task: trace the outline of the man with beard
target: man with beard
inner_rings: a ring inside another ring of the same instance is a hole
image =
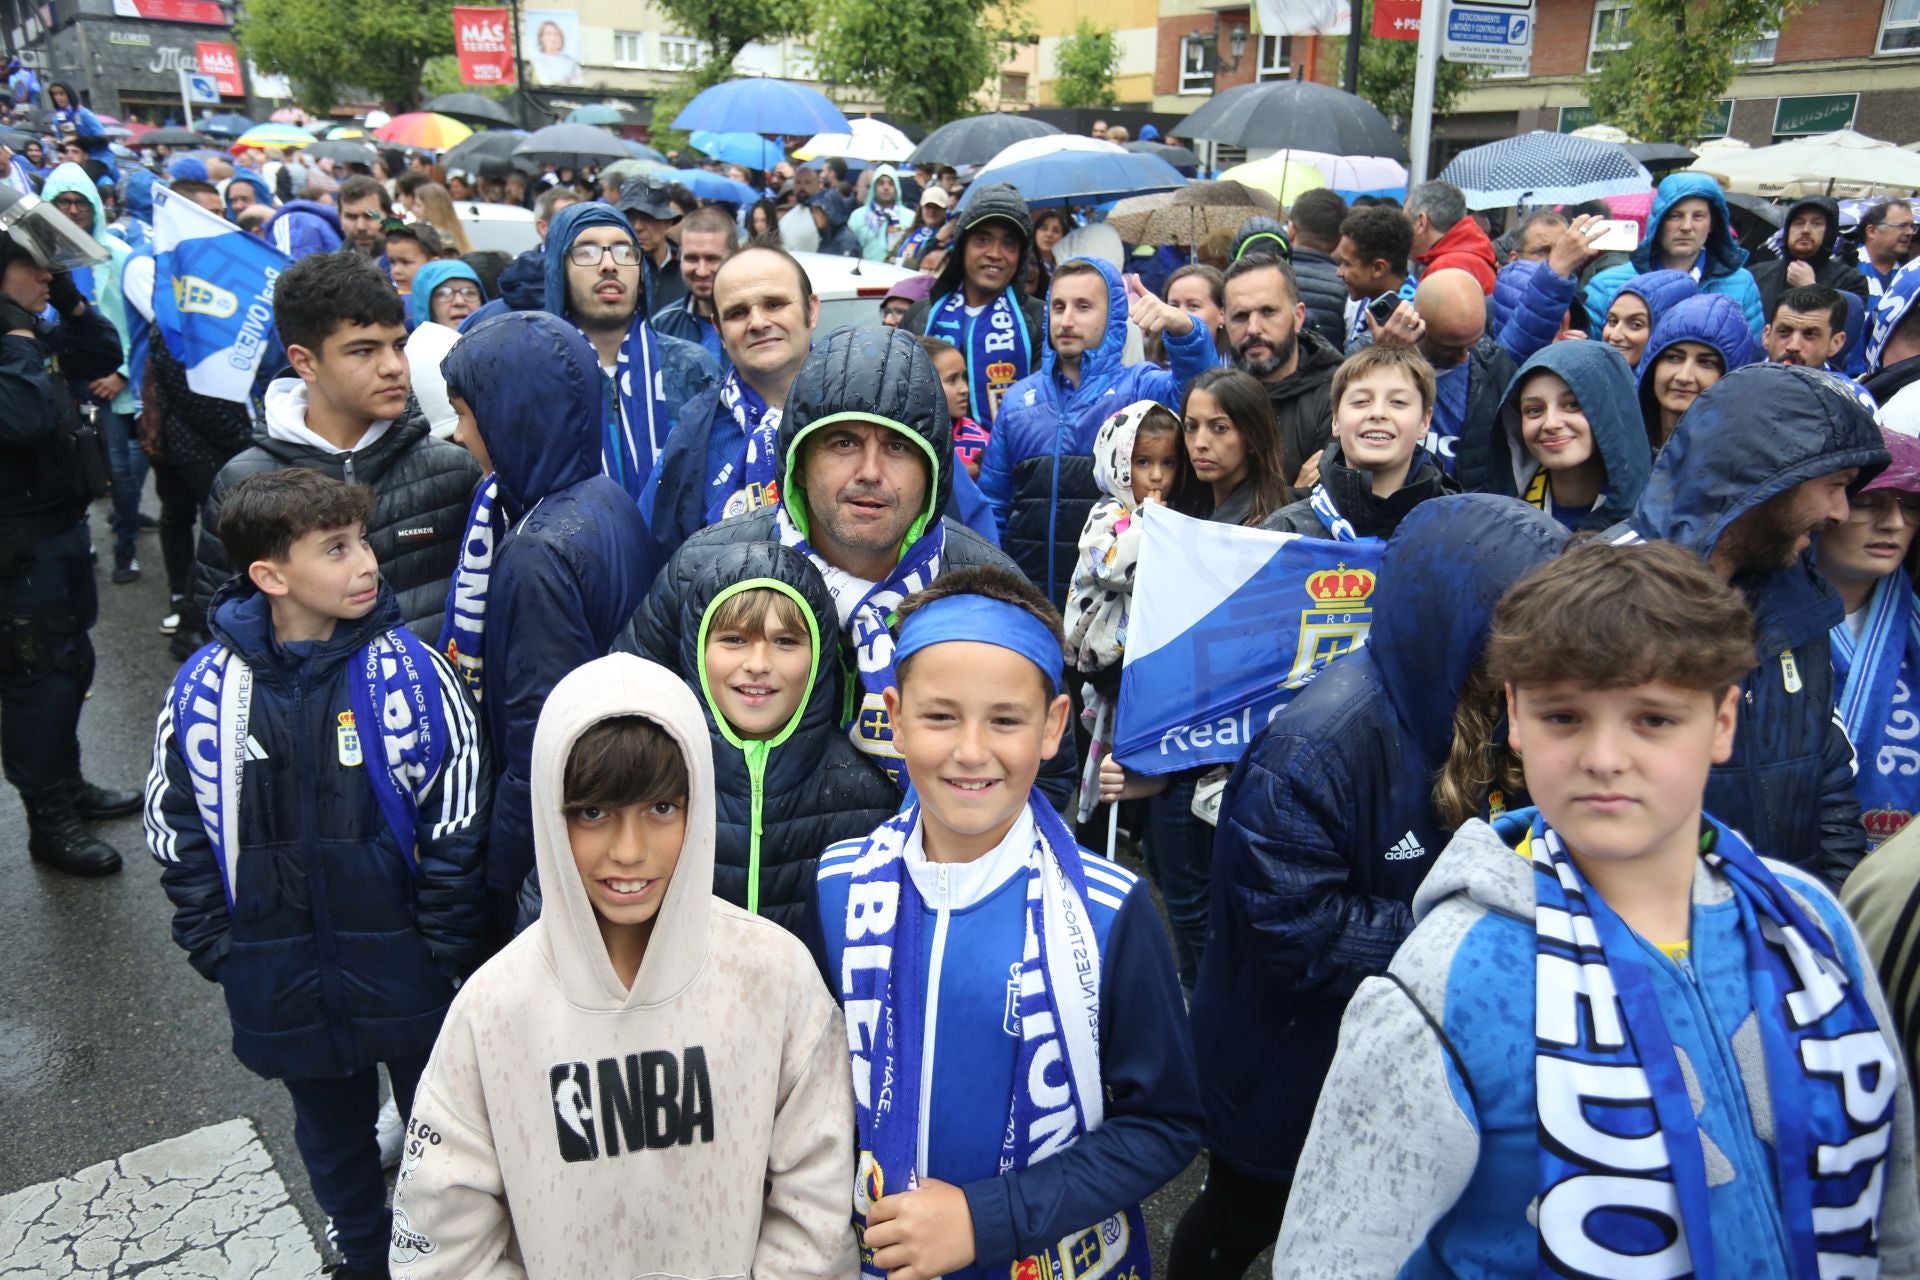
[[[1866,850],[1853,783],[1854,750],[1835,718],[1829,630],[1844,619],[1840,596],[1814,568],[1813,538],[1849,517],[1849,497],[1887,465],[1888,457],[1872,415],[1849,384],[1829,372],[1768,362],[1734,371],[1696,399],[1655,461],[1651,477],[1631,518],[1601,536],[1617,542],[1660,538],[1687,547],[1744,594],[1755,615],[1757,665],[1742,682],[1740,720],[1730,760],[1714,766],[1706,790],[1707,811],[1786,860],[1838,887]]]
[[[1771,311],[1763,340],[1768,359],[1778,363],[1825,369],[1846,344],[1847,304],[1839,291],[1816,285],[1793,287],[1781,295]]]
[[[1793,288],[1817,285],[1855,294],[1865,303],[1872,298],[1867,280],[1857,268],[1833,255],[1839,231],[1839,208],[1833,198],[1809,195],[1789,206],[1781,237],[1780,257],[1752,268],[1764,315],[1771,317],[1785,292]]]
[[[1241,259],[1227,271],[1225,289],[1225,320],[1235,366],[1253,375],[1267,387],[1283,446],[1285,474],[1296,489],[1309,488],[1318,476],[1319,458],[1331,435],[1331,380],[1343,357],[1336,347],[1306,327],[1306,312],[1292,265],[1276,257],[1261,255]],[[1198,320],[1144,292],[1134,292],[1131,317],[1147,333],[1163,330],[1169,337],[1184,336]],[[1168,353],[1171,370],[1182,388],[1216,362],[1211,344],[1169,344]]]

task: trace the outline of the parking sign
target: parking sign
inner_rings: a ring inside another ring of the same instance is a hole
[[[1447,0],[1441,56],[1445,61],[1524,69],[1529,63],[1533,41],[1535,14],[1533,0]]]

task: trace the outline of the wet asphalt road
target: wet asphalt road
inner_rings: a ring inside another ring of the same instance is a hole
[[[252,1119],[316,1238],[323,1239],[324,1217],[311,1197],[293,1140],[291,1107],[282,1088],[243,1069],[232,1057],[225,1007],[217,988],[199,977],[169,938],[170,911],[136,816],[96,827],[126,859],[122,874],[101,880],[77,880],[46,871],[27,859],[24,814],[11,787],[0,787],[0,1194],[56,1178],[160,1140],[241,1116]],[[147,772],[156,716],[175,668],[157,626],[168,600],[157,539],[150,530],[140,537],[141,582],[114,587],[104,504],[95,504],[92,527],[103,565],[99,572],[100,621],[92,633],[99,666],[80,730],[86,775],[104,786],[139,790]],[[1159,1275],[1173,1224],[1200,1187],[1203,1159],[1147,1203],[1147,1216]],[[1248,1275],[1268,1275],[1270,1260],[1264,1255]],[[158,514],[149,482],[144,507]]]

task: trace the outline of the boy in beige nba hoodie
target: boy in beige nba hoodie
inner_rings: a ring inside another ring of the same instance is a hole
[[[842,1018],[802,943],[779,926],[713,897],[714,797],[710,736],[688,686],[659,666],[617,654],[575,669],[548,696],[535,734],[531,788],[537,868],[545,891],[542,917],[472,977],[454,999],[416,1095],[395,1196],[390,1270],[400,1280],[573,1280],[577,1277],[835,1277],[858,1270],[850,1219],[852,1095]]]

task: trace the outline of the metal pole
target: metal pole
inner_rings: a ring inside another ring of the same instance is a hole
[[[1363,15],[1362,6],[1356,3],[1351,6],[1350,27],[1345,50],[1344,87],[1347,93],[1358,95],[1361,45],[1366,33],[1362,19]]]
[[[1445,0],[1422,0],[1414,98],[1410,126],[1410,147],[1409,186],[1418,185],[1428,179],[1436,77],[1442,38]]]
[[[515,113],[520,125],[525,128],[530,122],[529,108],[532,100],[528,97],[524,62],[521,51],[521,24],[519,0],[509,0],[512,48],[515,74]]]

